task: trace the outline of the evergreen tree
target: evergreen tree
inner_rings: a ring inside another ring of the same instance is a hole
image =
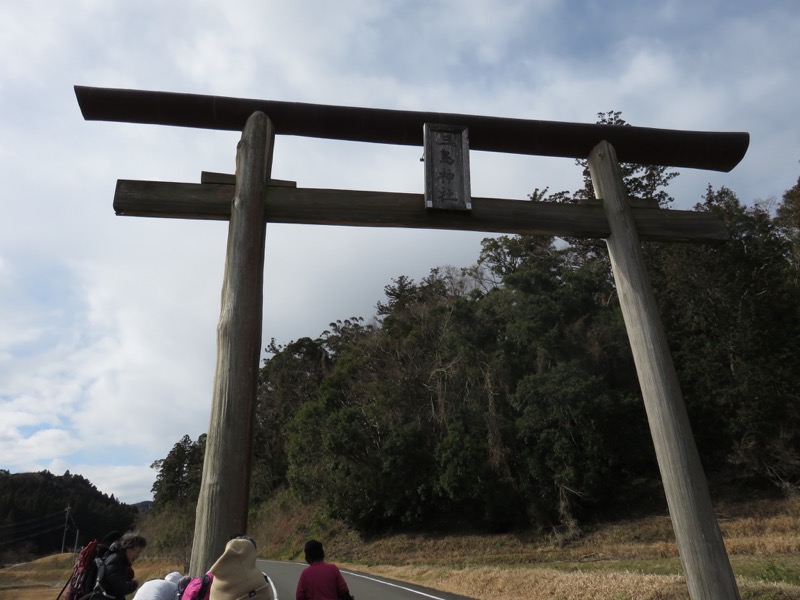
[[[201,484],[206,434],[202,434],[195,443],[188,435],[184,435],[171,449],[166,458],[155,461],[150,467],[158,472],[152,490],[154,497],[153,510],[157,512],[169,506],[184,508],[196,504]]]
[[[710,246],[654,245],[650,247],[653,279],[695,434],[706,469],[729,480],[743,482],[769,481],[785,489],[795,489],[800,481],[798,453],[800,406],[796,390],[800,361],[797,350],[800,333],[800,292],[794,272],[791,240],[763,206],[744,207],[734,193],[726,187],[716,191],[708,187],[704,201],[697,209],[715,212],[724,218],[732,236],[728,243]]]

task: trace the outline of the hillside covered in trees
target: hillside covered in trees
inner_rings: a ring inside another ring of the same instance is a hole
[[[467,269],[435,268],[418,283],[401,274],[388,284],[374,320],[340,319],[319,335],[277,345],[273,339],[260,374],[250,506],[255,507],[287,490],[301,501],[321,505],[327,513],[361,533],[440,529],[494,532],[548,527],[568,537],[580,534],[581,523],[664,503],[659,473],[604,241],[520,236],[486,238],[475,265]],[[732,190],[708,188],[695,209],[722,216],[730,232],[730,242],[711,245],[644,243],[646,260],[704,468],[716,496],[793,495],[800,487],[800,182],[780,198],[744,205]],[[186,435],[156,467],[154,515],[173,515],[174,533],[188,537],[200,483],[205,435],[194,441]],[[667,185],[678,174],[667,168],[627,165],[622,168],[631,197],[655,200],[662,209],[672,204]],[[580,202],[595,201],[587,171],[583,188],[571,193],[535,189],[530,201]],[[599,122],[624,124],[617,113],[605,113]]]
[[[72,475],[68,471],[59,477],[47,471],[35,473],[20,473],[12,474],[5,470],[0,470],[0,563],[56,552],[81,546],[91,539],[101,539],[112,530],[123,532],[132,528],[138,513],[137,509],[99,491],[90,481],[79,475]]]

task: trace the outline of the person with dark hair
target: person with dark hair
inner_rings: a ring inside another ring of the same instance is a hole
[[[134,592],[138,587],[132,565],[147,545],[146,538],[132,533],[124,533],[120,539],[112,544],[98,571],[98,591],[105,598],[120,600],[125,600],[125,596]],[[96,593],[91,600],[96,600],[100,597]]]
[[[325,553],[321,542],[311,539],[304,546],[305,561],[310,565],[301,572],[296,591],[296,600],[353,600],[346,582],[339,569],[336,565],[325,561]]]

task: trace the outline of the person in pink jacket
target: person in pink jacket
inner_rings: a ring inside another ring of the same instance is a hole
[[[316,540],[309,540],[304,546],[305,560],[310,565],[301,572],[296,591],[296,600],[353,600],[346,583],[339,569],[335,564],[324,561],[325,555],[322,543]]]

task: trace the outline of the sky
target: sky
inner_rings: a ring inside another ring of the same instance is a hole
[[[750,132],[750,150],[731,173],[683,169],[670,186],[675,208],[688,209],[700,201],[708,185],[731,188],[745,204],[780,198],[800,177],[800,128],[797,123],[800,5],[796,1],[668,0],[650,2],[527,0],[241,0],[211,1],[0,0],[0,470],[83,474],[102,492],[129,503],[152,499],[153,468],[185,434],[195,439],[208,429],[228,223],[115,216],[112,205],[117,178],[199,183],[201,170],[234,173],[238,133],[82,120],[73,85],[192,93],[297,102],[592,123],[600,112],[616,110],[632,125],[677,129]],[[402,274],[418,281],[437,266],[469,267],[478,260],[482,232],[267,225],[262,346],[321,335],[332,321],[352,317],[372,318],[385,286]],[[275,141],[272,177],[311,187],[423,193],[422,149],[280,136]],[[574,190],[581,186],[581,172],[571,159],[471,152],[472,195],[523,200],[535,189]]]

